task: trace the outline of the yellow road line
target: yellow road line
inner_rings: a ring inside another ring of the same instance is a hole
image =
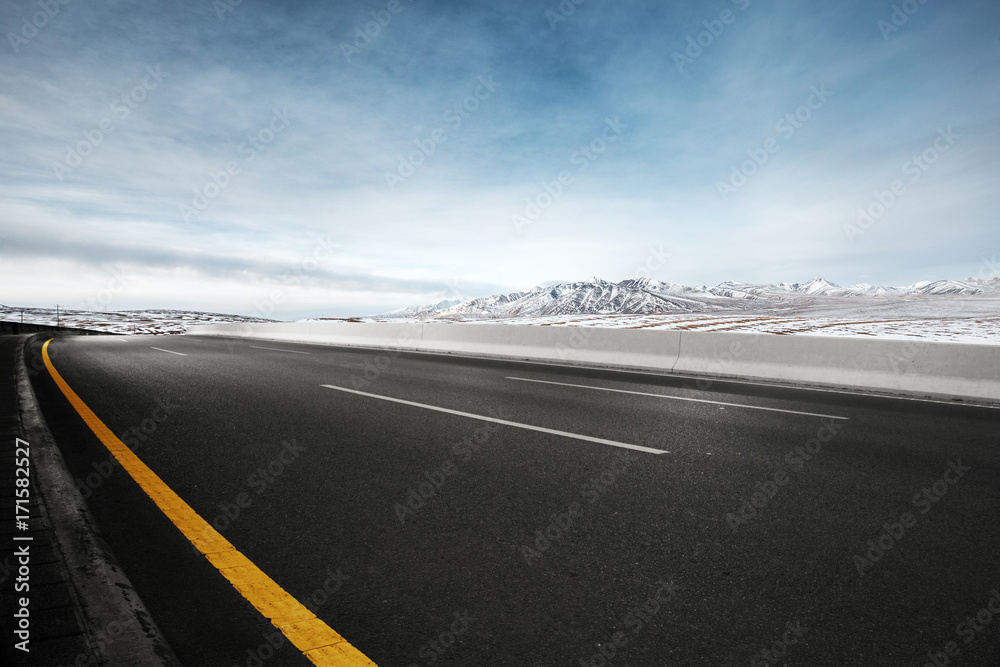
[[[336,667],[376,667],[374,663],[284,590],[241,553],[173,491],[116,436],[77,395],[56,370],[48,354],[49,339],[42,348],[44,362],[52,378],[85,422],[124,468],[164,513],[238,591],[316,665]]]

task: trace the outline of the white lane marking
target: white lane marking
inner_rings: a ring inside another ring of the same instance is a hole
[[[494,423],[561,436],[654,454],[664,454],[670,452],[637,445],[583,435],[495,418],[487,416],[465,412],[369,393],[328,384],[322,385],[322,387],[422,408]]]
[[[155,347],[151,347],[151,349],[152,349],[173,354],[180,356],[187,356],[186,354],[172,351],[160,348]]]
[[[349,349],[359,349],[379,351],[391,350],[401,354],[425,355],[464,359],[499,361],[514,364],[526,364],[576,370],[583,369],[625,374],[645,375],[661,378],[681,378],[694,380],[746,385],[759,387],[840,394],[854,397],[932,403],[963,407],[1000,410],[1000,406],[975,401],[978,399],[946,400],[887,393],[870,390],[850,390],[831,387],[811,387],[798,384],[791,380],[756,381],[727,376],[698,375],[684,372],[675,372],[670,369],[652,371],[629,367],[617,367],[583,362],[575,364],[537,361],[510,356],[502,356],[453,352],[438,352],[426,350],[404,350],[394,347],[332,343],[304,342],[301,344]]]
[[[666,399],[705,403],[719,405],[743,408],[819,417],[833,419],[848,420],[848,417],[830,415],[759,406],[732,403],[659,394],[601,387],[533,379],[514,377],[509,376],[504,379],[557,385],[580,388],[613,392],[647,396]]]
[[[935,403],[947,405],[1000,410],[1000,406],[974,401],[977,399],[959,400],[946,400],[909,396],[873,391],[838,389],[834,387],[810,387],[797,384],[791,380],[756,381],[726,376],[698,375],[666,369],[658,371],[641,370],[637,368],[608,366],[595,363],[580,363],[574,364],[537,361],[510,356],[501,356],[452,352],[437,352],[425,350],[401,350],[397,348],[335,343],[308,343],[315,345],[321,345],[351,349],[365,349],[378,351],[393,350],[401,354],[440,356],[453,359],[458,358],[507,362],[513,364],[527,364],[577,370],[582,369],[627,374],[647,375],[662,378],[680,378],[704,381],[739,384],[769,388],[775,388],[824,393],[834,393],[863,398],[909,401]]]
[[[311,354],[311,352],[300,351],[284,349],[267,347],[257,346],[249,346],[250,348],[257,349],[277,351],[293,353],[304,354]]]

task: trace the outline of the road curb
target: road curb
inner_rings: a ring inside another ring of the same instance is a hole
[[[53,438],[38,404],[30,379],[25,357],[26,345],[45,334],[37,334],[19,340],[15,357],[16,380],[22,427],[31,445],[36,477],[55,534],[57,551],[68,574],[89,643],[103,665],[154,665],[181,666],[179,662],[125,574],[117,564],[102,538]]]

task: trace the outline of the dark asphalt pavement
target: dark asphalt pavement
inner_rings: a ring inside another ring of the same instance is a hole
[[[681,665],[1000,664],[1000,409],[731,382],[701,383],[688,378],[421,354],[245,340],[137,336],[57,339],[48,348],[56,368],[90,408],[172,488],[254,563],[379,665]],[[219,575],[116,464],[43,371],[33,379],[43,411],[108,543],[182,662],[193,665],[309,664]],[[666,452],[655,453],[472,418],[464,413]],[[447,412],[379,398],[387,397],[453,411]]]

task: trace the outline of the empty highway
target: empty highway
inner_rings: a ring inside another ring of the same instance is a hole
[[[80,399],[167,486],[267,576],[378,665],[671,665],[1000,664],[1000,409],[675,376],[355,348],[184,336],[58,337],[47,348],[51,363]],[[43,368],[32,380],[50,428],[109,545],[182,662],[193,665],[310,664],[192,544],[120,465]],[[40,343],[28,350],[29,367],[42,353]]]

